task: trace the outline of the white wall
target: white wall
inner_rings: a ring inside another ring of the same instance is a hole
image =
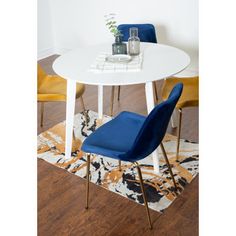
[[[54,46],[56,52],[60,53],[73,48],[81,46],[91,45],[104,42],[112,41],[113,39],[105,26],[104,15],[108,13],[116,13],[118,23],[151,23],[155,25],[157,32],[158,42],[178,47],[186,51],[191,56],[192,62],[190,66],[190,70],[198,71],[198,0],[112,0],[51,0],[51,12],[55,43]]]
[[[37,21],[38,25],[37,27],[38,33],[38,40],[37,44],[38,48],[38,59],[40,59],[48,56],[53,54],[54,52],[54,43],[53,30],[50,5],[50,0],[38,0],[38,4],[37,8],[38,12],[38,17]]]

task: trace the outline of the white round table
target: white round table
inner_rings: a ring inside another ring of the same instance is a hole
[[[65,158],[71,158],[72,139],[74,112],[75,104],[76,82],[98,86],[98,115],[99,119],[102,119],[103,113],[103,86],[107,86],[112,85],[116,86],[121,85],[128,85],[144,83],[145,85],[146,100],[148,113],[153,109],[155,105],[154,102],[152,81],[160,80],[178,73],[185,69],[190,64],[190,58],[185,52],[179,49],[165,45],[149,43],[141,43],[141,51],[143,54],[142,70],[135,72],[110,72],[98,73],[90,71],[90,67],[95,61],[97,56],[103,53],[111,53],[111,45],[102,45],[79,48],[71,51],[57,58],[53,64],[53,68],[56,73],[67,80],[67,94],[66,117],[66,130],[65,153]],[[154,168],[155,172],[159,172],[158,153],[156,149],[153,154]]]

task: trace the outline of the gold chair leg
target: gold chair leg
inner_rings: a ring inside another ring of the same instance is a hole
[[[90,176],[90,154],[87,154],[87,176],[86,191],[86,207],[84,208],[88,209],[89,197],[89,186],[90,178],[89,180]]]
[[[168,158],[164,147],[163,143],[160,144],[165,160],[167,165],[171,176],[172,180],[174,184],[175,189],[177,192],[177,185],[172,171]]]
[[[121,160],[119,160],[119,171],[121,171]]]
[[[75,132],[73,128],[73,138],[74,142],[76,139]]]
[[[80,100],[83,111],[86,111],[83,98],[84,97],[80,96]]]
[[[84,103],[83,97],[81,95],[80,97],[80,101],[83,111],[85,119],[86,125],[88,125],[88,117],[86,109]]]
[[[118,95],[117,100],[120,101],[120,94],[121,86],[118,86]]]
[[[110,109],[110,116],[113,116],[113,111],[114,97],[115,86],[112,86],[111,96],[111,100],[110,105],[111,106]]]
[[[147,200],[146,193],[144,189],[143,180],[141,170],[138,163],[136,161],[135,166],[137,168],[140,181],[141,191],[142,189],[143,198],[145,206],[148,219],[149,224],[149,228],[152,229],[152,226],[150,214]]]
[[[157,82],[153,81],[154,92],[155,96],[155,102],[157,105],[158,101],[158,94],[157,90],[156,83]]]
[[[176,158],[177,160],[179,155],[180,141],[181,128],[182,120],[182,109],[179,109],[179,121],[177,135],[177,145],[176,154]]]
[[[41,102],[41,115],[40,126],[43,127],[43,123],[44,113],[44,102]]]

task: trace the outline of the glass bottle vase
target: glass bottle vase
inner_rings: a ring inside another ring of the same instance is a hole
[[[140,51],[140,40],[138,36],[138,28],[134,27],[130,28],[130,36],[128,40],[128,50],[129,54],[133,56],[138,55],[139,55]]]
[[[120,36],[116,36],[115,39],[115,43],[112,44],[112,55],[119,54],[127,54],[127,47],[126,43],[123,43],[122,41],[122,37]]]

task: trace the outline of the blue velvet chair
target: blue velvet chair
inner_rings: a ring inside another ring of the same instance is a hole
[[[130,37],[129,33],[129,29],[133,27],[139,28],[138,29],[138,37],[139,37],[141,42],[157,43],[157,40],[155,31],[155,27],[151,24],[121,24],[118,26],[118,30],[121,32],[122,36],[122,41],[126,41],[127,42],[129,37]]]
[[[147,117],[131,112],[122,112],[112,120],[106,123],[93,132],[84,142],[81,149],[83,152],[87,153],[87,173],[86,208],[88,210],[90,169],[90,154],[96,154],[105,156],[119,160],[119,166],[122,161],[128,161],[134,163],[138,173],[145,206],[147,213],[150,229],[152,226],[148,205],[144,189],[141,170],[137,161],[143,159],[149,155],[160,145],[167,165],[176,190],[177,192],[177,187],[162,141],[166,132],[171,115],[182,93],[183,86],[180,82],[172,90],[167,100],[156,106]]]
[[[141,42],[156,43],[157,43],[157,39],[156,35],[155,28],[152,24],[121,24],[118,26],[118,30],[121,32],[122,36],[122,41],[127,42],[129,37],[129,29],[133,27],[139,28],[138,29],[138,35],[140,39]],[[115,92],[115,86],[112,86],[111,97],[110,115],[112,116],[113,114],[114,94]],[[153,85],[155,93],[156,100],[157,102],[157,91],[155,83]],[[118,86],[118,102],[120,99],[120,86]]]

